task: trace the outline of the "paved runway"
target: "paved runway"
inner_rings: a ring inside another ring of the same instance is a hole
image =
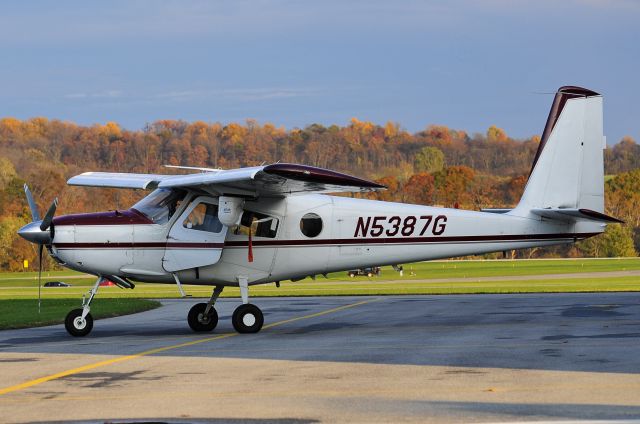
[[[194,334],[188,328],[185,315],[196,299],[164,301],[165,307],[140,314],[96,321],[92,335],[82,339],[70,338],[62,326],[0,332],[0,422],[91,422],[149,420],[172,422],[273,422],[296,423],[319,422],[481,422],[590,419],[607,420],[640,419],[640,293],[572,294],[279,298],[253,299],[264,310],[267,328],[255,335],[239,335],[233,332],[229,318],[238,301],[226,298],[217,303],[221,322],[214,333]]]

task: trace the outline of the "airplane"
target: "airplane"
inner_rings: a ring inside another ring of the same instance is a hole
[[[175,284],[184,296],[182,284],[214,286],[209,301],[193,305],[186,319],[194,332],[214,331],[219,319],[214,305],[226,286],[240,287],[242,303],[233,312],[232,325],[238,333],[257,333],[265,323],[262,311],[248,300],[250,286],[292,280],[346,270],[462,256],[575,242],[602,233],[609,222],[623,222],[604,213],[603,150],[606,146],[602,118],[602,96],[589,89],[565,85],[556,92],[522,198],[514,209],[463,210],[327,195],[342,192],[364,193],[386,188],[378,183],[326,169],[297,164],[281,163],[227,170],[192,167],[181,167],[196,172],[180,175],[86,172],[68,179],[68,185],[151,190],[147,196],[126,210],[54,216],[58,202],[56,198],[42,219],[26,183],[25,192],[34,220],[20,229],[18,235],[38,245],[41,262],[43,246],[59,265],[98,277],[80,308],[69,311],[64,324],[71,336],[87,336],[94,326],[90,306],[102,281],[109,280],[124,288],[133,288],[136,282]]]

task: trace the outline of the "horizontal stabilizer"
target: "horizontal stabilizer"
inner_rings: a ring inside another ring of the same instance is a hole
[[[531,209],[531,213],[545,218],[557,220],[565,220],[563,221],[581,219],[613,223],[624,223],[624,221],[618,219],[599,212],[588,209],[580,208],[581,209],[567,208],[545,208],[543,209],[537,208],[535,209]]]

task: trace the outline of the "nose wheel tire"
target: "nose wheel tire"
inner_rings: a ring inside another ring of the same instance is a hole
[[[83,309],[79,308],[71,311],[67,314],[65,321],[65,328],[69,334],[75,337],[82,337],[88,335],[91,331],[93,327],[93,319],[90,313],[85,316],[84,320],[82,317]]]
[[[201,332],[212,331],[217,326],[218,320],[218,314],[214,307],[211,307],[206,317],[204,314],[208,303],[198,303],[191,308],[188,314],[188,323],[192,330],[196,332]]]
[[[262,312],[257,306],[250,304],[244,304],[236,308],[232,317],[232,324],[238,333],[257,333],[263,327],[264,319]]]

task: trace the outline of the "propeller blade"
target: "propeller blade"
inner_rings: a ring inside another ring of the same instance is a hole
[[[43,249],[43,245],[39,243],[38,252],[39,260],[38,281],[38,312],[40,315],[41,309],[41,281],[42,267]]]
[[[24,188],[27,199],[31,212],[33,221],[39,221],[40,219],[40,215],[38,209],[31,192],[26,183],[25,182],[24,187]]]
[[[50,226],[58,204],[58,200],[59,199],[55,198],[46,213],[40,225],[40,230],[45,231]]]

